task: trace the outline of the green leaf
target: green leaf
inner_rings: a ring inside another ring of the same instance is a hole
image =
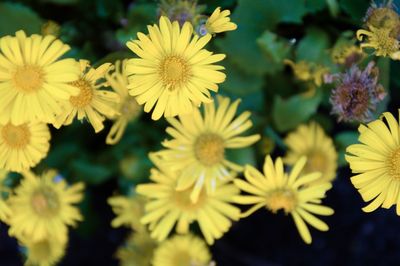
[[[315,94],[311,97],[300,94],[295,95],[289,98],[284,100],[279,96],[275,96],[272,113],[273,120],[277,130],[283,132],[293,129],[298,125],[306,121],[309,117],[315,113],[322,99],[321,94],[318,89]]]
[[[267,60],[263,60],[263,55],[261,49],[256,41],[265,30],[273,30],[277,24],[281,22],[296,23],[300,23],[302,17],[307,11],[304,5],[304,1],[289,1],[255,0],[239,0],[238,4],[231,17],[232,21],[238,25],[238,29],[227,33],[225,38],[216,40],[217,45],[223,53],[227,53],[228,57],[244,71],[254,75],[261,75],[275,71],[276,67]]]
[[[283,64],[283,60],[288,57],[288,55],[291,49],[291,46],[288,41],[285,40],[274,33],[269,31],[265,31],[261,36],[261,37],[257,39],[257,43],[261,49],[266,59],[274,66],[275,66],[276,70],[282,70],[284,65]]]
[[[340,7],[349,15],[356,24],[360,24],[362,19],[365,15],[366,12],[370,4],[369,1],[361,0],[350,0],[352,1],[346,0],[340,0],[339,3]]]
[[[246,147],[248,148],[236,149],[230,149],[226,150],[226,156],[228,160],[233,161],[233,162],[243,166],[247,164],[252,165],[256,165],[256,161],[254,147]]]
[[[303,60],[323,64],[329,64],[330,60],[330,56],[328,54],[328,49],[330,46],[330,42],[328,34],[324,31],[320,29],[312,27],[307,29],[306,35],[299,43],[297,47],[296,53],[296,57],[297,61]]]
[[[345,166],[347,163],[344,156],[346,148],[351,145],[357,143],[358,141],[359,134],[357,132],[353,131],[345,131],[340,133],[335,136],[335,144],[337,148],[339,156],[338,159],[338,164],[341,168],[341,166]]]
[[[104,165],[94,164],[86,160],[80,159],[82,160],[77,160],[73,162],[71,166],[75,173],[78,179],[85,182],[86,183],[96,185],[100,184],[106,181],[110,178],[112,177],[112,170],[106,165]]]
[[[14,35],[16,31],[20,30],[24,30],[28,35],[35,33],[40,33],[42,22],[41,18],[32,10],[29,8],[20,4],[14,3],[0,3],[0,36],[9,35]]]

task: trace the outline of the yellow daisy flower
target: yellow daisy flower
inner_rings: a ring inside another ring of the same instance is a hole
[[[202,103],[207,103],[212,101],[209,90],[218,91],[217,83],[222,83],[225,79],[225,74],[219,71],[225,67],[212,64],[225,59],[225,54],[214,54],[202,48],[211,40],[211,35],[207,34],[202,37],[193,34],[193,26],[187,21],[180,29],[178,21],[171,22],[167,17],[161,16],[159,25],[148,26],[149,35],[138,33],[138,40],[131,41],[126,44],[139,58],[130,59],[126,67],[129,83],[128,87],[130,95],[135,96],[139,104],[144,106],[144,111],[149,112],[153,108],[152,119],[157,120],[163,115],[167,117],[190,113]]]
[[[119,142],[125,130],[128,123],[135,120],[141,113],[142,111],[141,107],[133,97],[129,96],[127,87],[128,85],[128,80],[126,72],[126,64],[127,60],[121,61],[115,61],[115,71],[111,73],[109,71],[105,76],[105,77],[109,85],[120,97],[120,101],[116,107],[119,114],[112,118],[115,121],[106,139],[107,144],[113,145]]]
[[[177,181],[177,174],[168,167],[164,165],[159,157],[155,154],[150,154],[150,159],[154,162],[158,169],[152,168],[150,179],[155,183],[137,185],[136,192],[149,198],[149,202],[145,206],[145,214],[141,220],[142,223],[149,224],[149,228],[151,232],[151,236],[159,241],[166,239],[176,223],[176,231],[179,233],[188,233],[190,224],[195,221],[199,222],[200,229],[204,236],[208,244],[213,244],[214,240],[220,238],[230,227],[232,223],[231,220],[238,220],[240,212],[239,209],[230,204],[234,196],[239,194],[239,189],[232,184],[221,182],[216,183],[214,192],[209,194],[205,193],[204,189],[201,190],[197,202],[193,203],[189,197],[194,187],[189,187],[185,190],[178,191],[175,189]]]
[[[319,182],[331,181],[336,177],[337,161],[338,156],[331,138],[326,135],[322,127],[315,122],[312,122],[307,125],[304,124],[299,126],[296,130],[288,135],[285,140],[288,150],[284,160],[285,164],[293,165],[303,156],[307,156],[307,162],[302,172],[303,174],[307,174],[315,172],[321,172],[321,178],[316,181]]]
[[[361,48],[371,48],[375,49],[375,55],[378,56],[384,56],[384,57],[388,56],[395,60],[400,60],[400,50],[399,52],[400,45],[398,40],[390,35],[392,29],[388,28],[376,28],[373,26],[369,26],[370,31],[362,29],[358,30],[356,34],[359,41],[363,41],[365,35],[368,40],[360,45]]]
[[[296,162],[290,173],[285,173],[282,161],[279,156],[274,165],[274,163],[268,154],[264,164],[264,175],[248,164],[245,169],[245,175],[246,181],[237,179],[233,182],[242,190],[251,195],[235,196],[235,202],[242,204],[254,204],[254,206],[241,216],[245,217],[264,207],[274,213],[282,209],[286,215],[290,213],[303,240],[309,245],[312,241],[311,236],[306,224],[306,222],[320,231],[327,231],[329,228],[325,223],[315,216],[315,214],[325,216],[332,215],[334,212],[331,208],[321,205],[321,199],[325,197],[325,193],[332,187],[331,182],[317,183],[314,182],[320,178],[320,173],[316,172],[305,175],[300,174],[306,163],[306,159],[304,156]]]
[[[86,60],[80,60],[81,76],[76,80],[70,83],[73,86],[79,89],[79,94],[75,96],[70,97],[63,106],[63,112],[56,118],[55,127],[59,128],[63,125],[70,125],[75,117],[79,120],[87,118],[93,127],[96,133],[100,131],[104,128],[103,122],[105,117],[112,117],[118,114],[114,106],[120,100],[117,93],[105,90],[101,90],[100,88],[107,85],[107,83],[101,81],[112,67],[110,63],[103,64],[97,68],[93,68],[89,66],[89,62]]]
[[[108,203],[112,208],[113,212],[118,216],[112,220],[111,225],[116,228],[123,226],[127,226],[131,227],[134,231],[140,231],[144,230],[144,226],[140,223],[140,219],[144,213],[144,206],[143,208],[145,202],[144,198],[135,195],[135,196],[126,197],[124,196],[113,196],[108,199]]]
[[[372,201],[362,210],[366,212],[371,212],[380,207],[388,209],[395,204],[397,215],[400,215],[400,199],[399,194],[400,190],[400,141],[399,124],[391,113],[385,112],[381,119],[370,122],[366,126],[360,125],[359,129],[360,135],[358,140],[362,143],[350,145],[346,150],[347,154],[345,157],[349,164],[352,171],[355,175],[351,178],[351,181],[362,197],[365,202]],[[386,123],[383,120],[385,117]]]
[[[217,180],[221,180],[232,176],[230,171],[241,172],[243,167],[225,159],[225,149],[234,149],[246,147],[251,145],[260,139],[260,135],[254,135],[243,137],[239,135],[252,127],[252,122],[249,120],[250,114],[247,110],[234,119],[240,100],[237,100],[230,105],[230,99],[226,97],[218,97],[219,106],[216,111],[214,103],[204,104],[204,117],[197,108],[191,115],[179,116],[179,121],[173,117],[166,120],[174,127],[167,127],[166,132],[175,139],[162,142],[162,145],[168,149],[158,152],[164,160],[166,165],[174,170],[180,171],[177,184],[177,190],[183,191],[193,186],[194,188],[190,196],[192,201],[196,201],[203,187],[206,186],[208,194],[212,191]]]
[[[212,34],[219,33],[227,31],[232,31],[237,29],[237,25],[234,23],[230,21],[230,11],[228,10],[223,10],[221,13],[221,8],[217,7],[212,14],[207,20],[205,26],[207,30],[208,33]]]
[[[120,266],[147,266],[151,265],[152,260],[154,251],[157,246],[157,242],[151,238],[147,230],[131,233],[126,241],[122,246],[118,248],[116,254],[116,258],[118,258]]]
[[[0,220],[4,222],[7,222],[8,218],[12,215],[12,212],[10,208],[8,202],[7,204],[5,197],[4,199],[4,194],[6,194],[10,193],[10,189],[6,186],[5,187],[4,182],[8,175],[8,171],[1,169],[0,170]]]
[[[15,190],[15,194],[11,195],[9,199],[9,203],[13,214],[9,220],[10,227],[9,234],[21,238],[25,238],[31,241],[36,242],[47,239],[54,239],[60,242],[66,242],[67,238],[67,225],[75,226],[76,222],[83,219],[78,209],[72,204],[76,204],[81,201],[83,196],[82,191],[84,187],[83,183],[77,183],[69,187],[65,180],[58,178],[55,171],[49,171],[38,177],[29,172],[25,173],[20,185]]]
[[[193,235],[189,234],[190,235],[176,235],[160,244],[160,246],[155,250],[152,265],[155,266],[205,266],[209,264],[211,259],[211,255],[209,250],[205,242],[201,239]]]
[[[66,242],[60,242],[54,238],[47,238],[36,242],[28,241],[30,240],[21,241],[23,245],[27,248],[27,259],[24,265],[30,265],[51,266],[56,265],[63,257],[65,254]]]
[[[5,36],[0,39],[0,123],[5,124],[9,122],[15,125],[19,125],[28,122],[53,122],[55,115],[59,114],[62,110],[58,102],[63,100],[67,100],[72,95],[76,95],[78,90],[68,84],[78,78],[79,70],[75,60],[71,59],[63,59],[59,60],[70,48],[52,35],[42,36],[35,34],[29,37],[22,31],[17,31],[16,37],[10,36]]]
[[[48,127],[45,123],[35,122],[37,123],[27,123],[16,126],[10,123],[4,124],[0,124],[0,168],[10,171],[22,172],[37,165],[42,159],[46,157],[50,146],[49,141],[51,137]]]

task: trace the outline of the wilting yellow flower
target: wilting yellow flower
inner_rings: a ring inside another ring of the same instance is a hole
[[[248,164],[245,169],[245,176],[246,180],[235,179],[235,184],[242,190],[251,195],[235,196],[235,202],[242,204],[250,204],[254,206],[241,216],[244,217],[249,215],[263,207],[275,213],[279,210],[283,210],[286,215],[290,213],[303,240],[308,244],[312,242],[311,236],[306,224],[306,222],[317,229],[325,232],[329,229],[327,225],[313,214],[327,216],[335,213],[331,208],[321,205],[321,199],[325,197],[325,194],[332,186],[330,182],[315,183],[320,177],[320,173],[316,172],[305,175],[300,174],[306,163],[306,158],[302,157],[293,167],[290,173],[285,173],[283,164],[281,158],[276,159],[275,165],[270,156],[267,156],[264,165],[264,175]]]
[[[157,246],[157,242],[151,238],[147,230],[131,233],[125,243],[117,249],[116,256],[119,260],[119,266],[147,266],[151,265],[151,259],[152,261],[154,251]]]
[[[205,27],[206,27],[208,33],[212,34],[235,30],[237,29],[237,25],[234,23],[230,21],[230,11],[228,10],[223,10],[221,13],[221,8],[217,7],[209,18],[207,19]]]
[[[50,146],[49,141],[51,137],[48,127],[45,123],[27,123],[16,126],[10,123],[3,125],[0,124],[0,168],[3,169],[20,172],[33,167],[46,157]]]
[[[213,244],[214,240],[220,238],[230,227],[232,223],[231,220],[238,220],[240,212],[239,209],[230,204],[234,196],[239,194],[239,189],[233,185],[222,181],[215,184],[215,188],[212,193],[208,194],[201,188],[197,202],[193,203],[190,198],[193,186],[188,187],[187,189],[178,191],[175,189],[177,181],[177,174],[168,167],[164,165],[160,158],[155,154],[150,154],[150,159],[154,162],[158,169],[152,168],[150,179],[155,183],[145,184],[141,184],[136,187],[136,192],[150,199],[145,207],[145,214],[141,220],[142,223],[149,224],[149,228],[151,232],[151,236],[159,241],[166,239],[168,235],[172,230],[175,224],[177,224],[176,229],[177,233],[188,233],[190,224],[195,221],[199,222],[200,229],[208,244]]]
[[[48,21],[43,24],[42,23],[41,31],[42,35],[52,35],[58,37],[60,34],[61,26],[56,22],[52,20],[48,20]]]
[[[7,36],[0,38],[0,122],[3,124],[10,122],[15,125],[19,125],[28,122],[54,122],[54,116],[62,111],[58,101],[67,100],[72,95],[76,95],[79,91],[68,83],[76,80],[79,74],[79,68],[74,59],[63,59],[59,60],[70,48],[52,35],[42,36],[35,34],[27,38],[23,31],[18,31],[15,37]]]
[[[33,242],[28,240],[21,241],[22,245],[26,246],[27,250],[27,259],[25,263],[26,266],[32,265],[47,266],[52,266],[57,264],[61,260],[65,253],[66,246],[66,242],[60,242],[54,238],[47,238],[37,242]]]
[[[295,76],[298,80],[307,82],[308,81],[312,82],[313,84],[317,86],[321,86],[323,82],[323,75],[327,73],[329,69],[325,67],[316,64],[312,62],[308,62],[303,60],[295,63],[291,60],[285,58],[284,63],[290,66],[293,70]]]
[[[205,242],[201,239],[193,235],[189,234],[190,235],[176,235],[160,244],[158,248],[154,251],[154,257],[152,261],[152,266],[205,266],[209,264],[211,259],[211,255]]]
[[[132,229],[136,231],[140,231],[144,230],[144,226],[140,223],[140,219],[144,213],[144,205],[145,201],[144,198],[134,195],[136,196],[125,197],[127,196],[113,196],[108,199],[108,203],[112,208],[113,212],[118,216],[112,220],[111,225],[114,227],[128,226],[132,228]]]
[[[360,48],[371,48],[375,49],[375,55],[378,56],[384,56],[384,57],[388,56],[395,60],[400,60],[400,50],[399,52],[400,45],[398,40],[390,35],[392,29],[388,28],[376,28],[370,25],[369,30],[360,29],[356,32],[358,41],[363,41],[365,35],[367,38],[366,42],[360,44]]]
[[[8,221],[10,225],[9,233],[19,238],[25,238],[31,241],[36,242],[47,239],[54,239],[63,243],[67,241],[67,225],[75,226],[76,222],[83,219],[77,207],[73,205],[81,201],[83,196],[82,191],[84,187],[83,183],[77,183],[69,187],[65,180],[58,178],[56,171],[49,171],[38,177],[26,171],[20,185],[15,190],[15,194],[11,195],[8,200],[13,214]]]
[[[349,146],[346,150],[347,154],[345,157],[349,163],[352,171],[356,175],[351,178],[351,181],[362,197],[365,202],[371,201],[371,203],[362,209],[366,212],[371,212],[380,207],[388,209],[395,204],[397,215],[400,215],[400,199],[399,195],[400,183],[400,141],[399,124],[391,113],[385,112],[382,118],[368,123],[367,126],[360,125],[359,130],[360,134],[359,139],[360,144],[354,144]],[[382,120],[384,116],[386,123]]]
[[[322,182],[331,181],[336,177],[337,163],[337,154],[332,139],[326,135],[322,127],[315,122],[312,122],[307,125],[304,124],[299,126],[296,130],[288,135],[285,140],[288,150],[284,160],[285,164],[293,165],[303,156],[307,156],[307,162],[302,172],[303,174],[307,174],[315,172],[321,172],[321,177],[315,182]]]
[[[9,193],[10,191],[10,189],[4,185],[4,182],[7,177],[8,173],[8,171],[1,169],[0,170],[0,220],[4,222],[6,222],[8,218],[9,217],[10,217],[12,213],[10,208],[3,195]]]
[[[334,63],[343,65],[347,67],[351,67],[352,65],[361,61],[366,55],[361,48],[350,41],[346,42],[347,41],[342,41],[333,48],[331,52],[331,56]]]
[[[161,16],[159,25],[148,26],[149,35],[138,33],[138,40],[131,41],[126,44],[139,58],[130,59],[126,67],[129,83],[128,87],[130,95],[135,96],[139,104],[144,106],[144,111],[149,112],[153,108],[152,119],[157,120],[163,115],[167,117],[190,113],[202,103],[207,103],[212,101],[209,90],[218,91],[218,84],[225,80],[225,74],[219,71],[225,67],[212,64],[225,59],[225,54],[214,54],[202,48],[211,40],[211,35],[207,34],[203,37],[193,36],[193,26],[187,22],[180,29],[178,21],[171,23],[168,18]]]
[[[118,113],[114,107],[115,104],[119,102],[119,96],[115,92],[99,89],[107,85],[107,83],[100,81],[105,78],[105,74],[111,69],[111,64],[107,63],[103,64],[97,68],[93,68],[89,66],[89,62],[86,60],[80,60],[81,76],[70,84],[79,89],[79,94],[75,96],[70,97],[63,106],[63,112],[56,119],[55,127],[59,128],[63,125],[70,125],[75,117],[79,120],[87,118],[93,127],[96,133],[100,131],[104,128],[103,122],[105,117],[112,117],[118,114]]]
[[[172,169],[179,171],[177,186],[177,190],[181,191],[185,191],[190,188],[194,188],[190,196],[192,201],[196,201],[203,187],[207,187],[207,193],[212,192],[215,185],[216,181],[232,177],[230,171],[238,172],[242,171],[242,167],[226,159],[225,154],[226,149],[234,149],[246,147],[251,145],[260,139],[260,135],[242,136],[238,136],[253,126],[249,119],[250,115],[249,111],[244,112],[235,118],[236,110],[241,100],[237,100],[231,104],[229,98],[225,97],[218,97],[219,106],[216,111],[214,103],[204,104],[204,117],[197,108],[191,115],[185,115],[179,116],[179,120],[172,118],[167,119],[172,126],[167,128],[165,131],[175,139],[162,142],[162,145],[168,149],[158,152],[162,157],[166,165]]]
[[[119,114],[111,118],[111,119],[115,120],[113,125],[106,139],[106,143],[112,145],[117,143],[121,138],[129,122],[133,121],[141,114],[142,110],[140,106],[135,99],[128,94],[128,88],[127,90],[128,82],[127,75],[125,70],[126,68],[126,60],[122,61],[115,61],[115,71],[111,73],[109,71],[105,76],[106,80],[110,86],[120,97],[120,101],[116,107]]]

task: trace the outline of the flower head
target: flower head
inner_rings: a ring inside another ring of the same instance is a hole
[[[56,171],[47,171],[42,176],[38,177],[28,172],[25,173],[20,185],[15,190],[15,194],[11,195],[8,201],[13,214],[8,221],[10,226],[9,233],[21,239],[28,239],[35,242],[53,238],[60,242],[65,243],[67,239],[67,225],[75,225],[77,221],[83,220],[79,211],[73,204],[79,203],[83,197],[82,192],[84,185],[80,183],[70,186],[63,180],[55,180]]]
[[[42,25],[41,30],[42,35],[52,35],[58,37],[60,34],[61,27],[59,24],[52,20],[49,20]]]
[[[309,174],[315,172],[319,172],[323,175],[315,182],[322,182],[331,181],[336,177],[337,163],[337,154],[332,139],[328,136],[325,133],[321,126],[314,122],[307,125],[301,125],[293,132],[286,137],[285,142],[288,148],[288,151],[284,159],[284,162],[289,165],[294,165],[301,157],[306,156],[307,158],[307,162],[303,169],[302,174]]]
[[[106,117],[112,117],[118,114],[118,113],[114,106],[120,100],[117,93],[100,89],[102,87],[107,85],[107,83],[100,81],[105,78],[106,73],[111,69],[111,64],[107,63],[103,64],[97,68],[93,68],[89,66],[89,62],[85,60],[80,60],[81,76],[69,84],[79,89],[79,94],[75,96],[70,97],[68,101],[63,105],[63,112],[57,117],[55,125],[57,129],[64,125],[70,125],[75,117],[79,120],[87,118],[95,130],[95,132],[101,131],[104,127],[103,122]]]
[[[205,242],[201,239],[195,236],[190,234],[186,235],[176,235],[160,244],[158,248],[154,251],[154,257],[152,261],[152,265],[157,266],[204,266],[209,265],[211,259],[211,255]]]
[[[140,231],[145,230],[140,222],[140,218],[144,215],[144,205],[145,201],[143,197],[135,196],[125,197],[127,196],[113,196],[108,199],[108,203],[111,205],[113,212],[118,216],[112,220],[111,225],[114,227],[119,227],[125,225],[130,227],[136,231]]]
[[[378,6],[373,2],[372,2],[372,6],[367,9],[366,15],[364,19],[366,26],[370,28],[373,27],[378,28],[382,28],[390,30],[390,35],[395,38],[399,37],[400,25],[400,17],[398,13],[394,9],[394,4],[388,4]]]
[[[118,112],[115,116],[110,118],[115,121],[106,139],[106,143],[112,145],[117,143],[121,138],[129,122],[131,122],[138,118],[138,116],[143,112],[140,106],[134,98],[128,94],[128,80],[126,72],[126,60],[122,61],[115,61],[115,71],[106,73],[105,78],[111,88],[119,95],[120,99],[119,103],[115,106]]]
[[[351,145],[347,148],[345,157],[349,164],[352,171],[355,175],[351,177],[351,181],[362,197],[365,202],[372,201],[362,210],[366,212],[371,212],[380,207],[388,209],[395,204],[397,215],[400,215],[400,199],[399,195],[400,183],[400,142],[399,123],[391,113],[385,112],[380,119],[372,121],[366,125],[360,125],[358,130],[360,134],[358,139],[360,143]]]
[[[45,123],[35,122],[37,123],[27,123],[16,126],[10,123],[4,124],[0,124],[0,168],[10,171],[22,172],[37,165],[47,154],[50,146],[49,142],[51,137],[48,127]]]
[[[382,56],[386,57],[388,56],[395,60],[400,60],[400,50],[399,52],[400,44],[397,38],[391,36],[391,30],[386,28],[377,28],[370,25],[370,30],[361,29],[357,31],[357,39],[364,42],[364,37],[368,37],[367,38],[366,42],[361,43],[360,48],[371,48],[375,49],[375,56]]]
[[[241,100],[237,100],[231,104],[229,98],[223,97],[218,97],[219,106],[216,110],[214,103],[205,104],[203,117],[200,111],[196,109],[192,115],[179,116],[179,120],[171,118],[167,121],[173,126],[167,128],[166,132],[174,139],[165,141],[161,144],[168,149],[158,152],[166,165],[172,169],[179,171],[177,186],[177,190],[184,191],[190,188],[194,188],[190,196],[193,202],[196,201],[203,187],[206,187],[207,193],[211,192],[215,186],[217,180],[230,179],[233,174],[229,171],[238,172],[242,171],[242,167],[226,159],[225,153],[227,149],[234,149],[246,147],[251,145],[260,139],[260,135],[239,136],[251,127],[253,123],[249,120],[250,114],[247,110],[235,118],[236,110]]]
[[[217,182],[213,193],[207,194],[204,189],[201,189],[197,200],[194,204],[190,197],[193,187],[191,186],[184,190],[176,190],[177,178],[177,173],[164,164],[156,154],[150,154],[150,159],[154,162],[157,167],[152,169],[150,179],[154,182],[149,184],[141,184],[136,187],[136,192],[150,199],[145,206],[145,214],[141,220],[142,223],[148,224],[151,231],[151,236],[159,241],[165,240],[176,224],[176,231],[179,233],[189,233],[189,226],[192,222],[197,221],[204,236],[208,244],[213,244],[214,240],[220,238],[231,226],[233,220],[238,220],[240,212],[239,209],[230,204],[234,196],[239,194],[239,190],[233,185],[226,182]]]
[[[248,164],[245,169],[245,175],[246,181],[238,179],[234,180],[235,184],[242,190],[250,195],[235,196],[235,202],[242,204],[250,204],[254,206],[241,216],[247,216],[259,209],[264,207],[274,213],[282,209],[286,215],[290,213],[303,240],[308,244],[312,241],[310,233],[307,227],[306,222],[320,231],[327,231],[329,228],[325,223],[315,216],[315,214],[325,216],[332,215],[334,211],[330,208],[320,204],[326,193],[332,186],[330,182],[326,182],[315,183],[320,177],[321,173],[315,172],[304,175],[300,174],[306,164],[306,159],[304,156],[295,163],[289,174],[285,172],[281,157],[274,163],[268,154],[264,164],[264,175],[256,169]]]
[[[138,33],[138,40],[131,41],[126,44],[139,58],[129,59],[126,68],[129,83],[128,87],[130,95],[135,96],[138,103],[144,106],[144,111],[149,112],[154,108],[151,119],[158,120],[161,116],[170,117],[191,113],[202,103],[208,103],[212,101],[209,90],[218,92],[218,83],[222,83],[225,79],[225,74],[219,71],[224,69],[224,67],[212,64],[224,60],[225,54],[214,54],[202,48],[211,40],[211,35],[207,34],[203,37],[193,36],[193,26],[186,21],[181,29],[177,21],[171,23],[167,17],[161,17],[158,25],[148,26],[149,35]]]
[[[201,16],[201,14],[204,9],[204,5],[198,5],[196,0],[160,0],[159,10],[160,16],[165,16],[169,18],[171,22],[178,21],[180,27],[182,27],[186,21],[194,25]]]
[[[61,242],[54,238],[47,238],[36,242],[27,240],[21,240],[22,244],[27,248],[27,258],[26,265],[30,265],[51,266],[56,265],[62,258],[64,256],[66,247],[66,242]]]
[[[356,121],[363,122],[371,120],[373,112],[376,108],[377,104],[384,99],[386,93],[382,85],[378,84],[378,74],[379,76],[378,68],[374,67],[374,63],[372,60],[362,72],[356,65],[352,66],[348,72],[336,75],[332,75],[333,79],[337,81],[338,85],[332,92],[330,99],[332,106],[332,113],[338,115],[338,120],[347,122]]]
[[[212,14],[207,20],[205,24],[205,27],[208,33],[212,34],[219,33],[227,31],[232,31],[237,29],[237,25],[234,23],[230,21],[230,11],[228,10],[223,10],[222,12],[220,7],[217,7]]]
[[[17,126],[29,122],[43,122],[50,123],[54,122],[55,115],[59,114],[62,110],[59,104],[60,101],[68,100],[71,95],[76,95],[79,91],[68,83],[77,79],[79,74],[79,68],[74,59],[60,59],[70,48],[52,35],[42,36],[35,34],[29,37],[22,31],[18,31],[15,37],[11,36],[0,37],[0,123],[5,124],[10,122]]]
[[[349,68],[354,64],[356,64],[360,62],[365,56],[365,54],[360,47],[356,45],[351,41],[345,42],[347,41],[342,41],[344,42],[338,42],[338,44],[336,44],[332,50],[331,55],[333,61],[337,64],[344,65],[344,66]]]
[[[131,233],[123,245],[119,247],[116,253],[116,256],[119,260],[120,266],[146,266],[151,265],[152,260],[154,251],[157,246],[157,242],[151,238],[147,230],[136,232]]]

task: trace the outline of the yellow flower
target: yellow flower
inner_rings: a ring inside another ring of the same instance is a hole
[[[202,48],[211,40],[211,35],[207,34],[203,37],[193,36],[193,26],[187,21],[181,29],[177,21],[171,23],[168,18],[161,16],[159,25],[148,26],[149,35],[138,33],[138,40],[131,41],[126,44],[139,58],[130,59],[126,67],[129,83],[128,87],[130,95],[135,96],[139,104],[144,106],[144,111],[149,112],[153,108],[152,119],[157,120],[163,115],[167,117],[190,113],[202,103],[207,103],[212,101],[209,90],[218,91],[218,83],[222,83],[225,79],[225,74],[219,71],[225,67],[212,64],[225,59],[225,54],[214,54]]]
[[[131,233],[125,243],[117,249],[116,256],[119,260],[119,266],[147,266],[151,265],[151,259],[152,261],[154,251],[157,246],[157,242],[151,238],[147,230]]]
[[[9,122],[15,125],[19,125],[28,122],[53,122],[55,115],[59,114],[62,110],[58,101],[68,100],[71,95],[76,95],[79,91],[68,83],[76,80],[79,74],[79,68],[74,59],[63,59],[59,60],[70,48],[52,35],[48,35],[44,37],[36,34],[26,38],[24,31],[18,31],[16,37],[8,36],[0,38],[0,123],[5,124]]]
[[[47,239],[54,239],[60,242],[66,242],[67,238],[67,225],[75,226],[76,222],[83,219],[78,209],[73,204],[79,203],[83,197],[82,192],[84,185],[80,183],[69,186],[65,180],[58,178],[56,171],[49,171],[44,173],[40,178],[28,172],[25,173],[20,185],[15,190],[15,194],[11,195],[9,199],[9,203],[13,214],[9,220],[10,227],[9,234],[14,235],[18,238],[25,238],[35,242]]]
[[[169,167],[165,166],[156,154],[150,154],[150,158],[159,169],[152,168],[150,179],[155,183],[137,185],[136,192],[150,199],[145,207],[145,214],[141,220],[142,223],[148,224],[151,231],[151,236],[159,241],[166,239],[176,223],[176,232],[185,234],[189,232],[189,226],[192,222],[197,221],[200,227],[202,233],[209,244],[213,244],[214,240],[220,238],[230,227],[232,223],[231,220],[238,220],[241,211],[230,203],[235,195],[238,195],[239,191],[234,185],[223,182],[216,183],[214,192],[207,194],[202,188],[196,203],[191,202],[190,195],[194,187],[188,187],[187,189],[179,191],[175,190],[177,180],[176,173],[171,171]]]
[[[343,65],[347,67],[351,67],[354,64],[359,62],[363,59],[364,59],[366,55],[359,46],[357,46],[352,42],[345,42],[343,41],[338,44],[332,49],[331,54],[332,59],[334,63]]]
[[[392,29],[386,28],[376,28],[370,25],[370,31],[362,29],[358,30],[356,34],[359,41],[363,41],[365,35],[367,37],[367,41],[360,44],[360,48],[371,48],[375,49],[375,56],[382,56],[386,57],[388,56],[395,60],[400,60],[400,50],[399,52],[400,45],[398,40],[390,35]]]
[[[308,174],[314,172],[321,172],[321,178],[315,182],[322,182],[331,181],[336,177],[337,163],[337,154],[332,139],[326,135],[322,127],[315,122],[312,122],[307,125],[304,124],[299,126],[296,130],[288,135],[285,140],[288,150],[284,160],[285,164],[293,165],[303,156],[307,156],[307,162],[302,172],[304,174]]]
[[[144,198],[135,195],[135,196],[126,197],[124,196],[113,196],[108,199],[108,203],[112,208],[113,212],[118,216],[112,220],[111,225],[116,228],[124,225],[130,227],[136,231],[140,231],[144,230],[144,226],[140,223],[140,219],[144,213],[144,206],[143,208],[145,202]]]
[[[177,184],[177,190],[185,191],[190,187],[194,188],[190,196],[192,201],[195,202],[204,186],[207,188],[207,193],[211,192],[215,186],[216,180],[221,180],[232,176],[229,171],[239,172],[242,171],[242,167],[226,159],[225,154],[226,149],[234,149],[246,147],[251,145],[260,139],[260,135],[242,136],[238,136],[253,126],[249,119],[250,115],[249,111],[244,112],[235,118],[236,110],[241,100],[237,100],[231,104],[229,98],[225,97],[218,97],[219,106],[216,111],[214,103],[204,104],[204,118],[197,108],[191,115],[179,116],[179,121],[173,117],[166,120],[174,127],[167,127],[166,132],[175,139],[162,142],[162,145],[168,149],[157,152],[161,155],[167,166],[174,170],[180,171]]]
[[[115,121],[106,139],[106,143],[113,145],[119,142],[125,130],[128,123],[135,120],[142,112],[141,107],[133,97],[129,96],[127,87],[128,85],[128,81],[126,71],[126,64],[127,60],[121,61],[115,61],[115,71],[112,73],[108,72],[105,76],[106,79],[111,88],[119,95],[120,101],[116,107],[119,114],[112,118]]]
[[[246,217],[261,208],[265,207],[275,214],[278,210],[283,210],[286,215],[290,213],[303,240],[309,245],[312,241],[311,236],[306,224],[306,222],[317,229],[325,232],[329,229],[327,225],[313,214],[327,216],[335,213],[331,208],[321,205],[321,199],[325,197],[326,191],[330,189],[332,185],[328,182],[315,183],[320,177],[320,173],[316,172],[305,175],[300,174],[306,162],[306,158],[303,157],[297,161],[290,173],[285,173],[283,164],[281,158],[277,159],[275,165],[270,156],[267,156],[264,165],[264,175],[248,164],[245,169],[245,177],[247,181],[236,179],[234,182],[239,188],[250,195],[240,196],[235,197],[236,203],[255,205],[241,216]]]
[[[48,20],[48,21],[43,24],[42,23],[41,31],[42,35],[52,35],[57,37],[60,35],[61,27],[58,23],[52,20]]]
[[[4,197],[4,194],[8,194],[10,191],[10,190],[6,185],[5,187],[4,182],[8,175],[8,171],[1,169],[0,170],[0,220],[4,222],[7,222],[8,218],[12,215],[12,212],[9,206]]]
[[[96,133],[100,131],[104,128],[103,122],[105,117],[112,117],[118,114],[114,107],[115,104],[119,102],[119,96],[114,92],[99,89],[108,84],[100,80],[105,78],[105,74],[111,69],[111,64],[107,63],[103,64],[97,68],[93,68],[89,66],[89,62],[86,60],[80,60],[81,76],[70,84],[79,89],[79,94],[75,96],[70,97],[63,106],[63,112],[56,119],[55,127],[59,128],[63,125],[70,125],[75,117],[79,120],[87,118],[93,127]]]
[[[21,241],[22,245],[26,246],[28,252],[27,257],[25,264],[27,266],[31,265],[50,266],[56,265],[62,258],[64,256],[66,247],[66,242],[60,242],[54,238],[47,238],[37,242],[33,242],[28,240]]]
[[[16,126],[10,123],[3,125],[0,124],[0,168],[12,171],[21,172],[37,165],[47,154],[50,146],[49,141],[51,137],[48,127],[45,123],[40,123],[27,123]]]
[[[229,16],[231,11],[227,10],[223,10],[221,13],[221,8],[217,7],[209,18],[207,19],[206,24],[206,28],[208,33],[212,34],[235,30],[237,29],[237,25],[235,23],[231,22]]]
[[[304,61],[304,60],[297,62],[296,63],[291,60],[285,58],[284,63],[290,66],[293,70],[295,76],[298,80],[307,82],[308,81],[309,81],[313,83],[318,87],[322,85],[323,81],[323,76],[327,73],[329,69],[311,62]]]
[[[372,201],[362,210],[366,212],[371,212],[380,207],[388,209],[395,204],[397,215],[400,215],[400,199],[399,195],[400,183],[400,141],[399,124],[391,113],[385,112],[382,118],[368,123],[367,126],[361,125],[358,129],[360,133],[359,140],[360,144],[354,144],[349,146],[346,150],[347,154],[345,157],[349,163],[352,171],[355,175],[351,178],[351,181],[362,197],[365,202]],[[384,116],[386,123],[382,120]]]
[[[176,235],[160,244],[160,246],[156,249],[154,253],[154,257],[152,263],[153,266],[205,266],[209,264],[211,259],[211,255],[205,242],[201,239],[193,235],[190,234],[181,236],[180,235]]]

